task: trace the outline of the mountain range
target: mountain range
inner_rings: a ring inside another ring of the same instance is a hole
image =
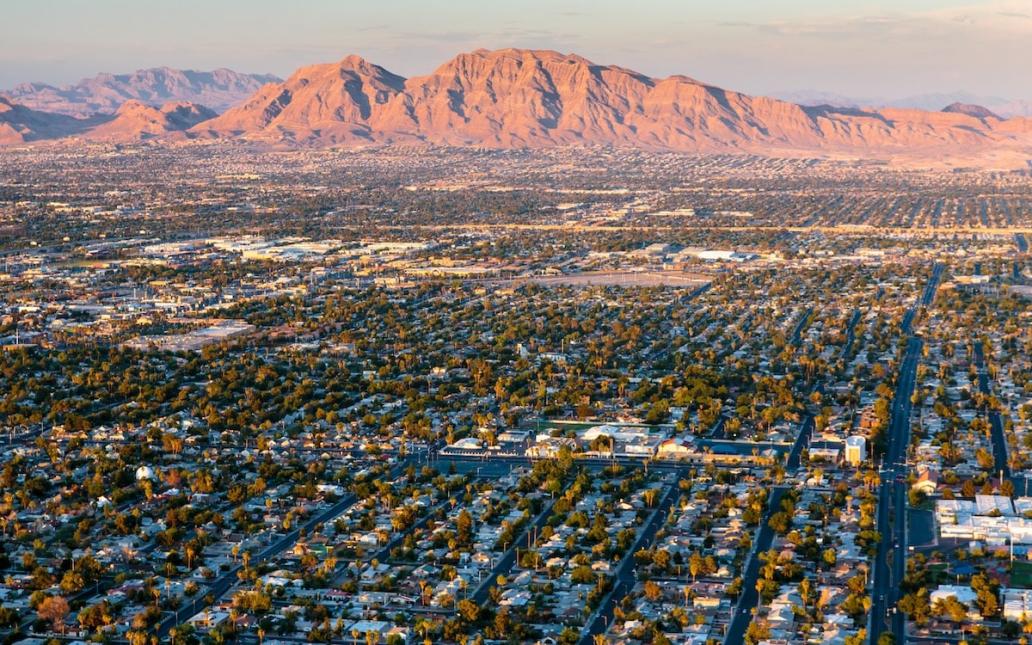
[[[1003,156],[1021,166],[1032,154],[1032,120],[1022,118],[1002,119],[983,107],[961,103],[940,111],[800,105],[779,99],[741,94],[681,76],[654,78],[617,66],[598,65],[579,56],[548,51],[508,49],[460,54],[425,77],[404,78],[355,55],[337,62],[302,67],[284,81],[265,83],[243,102],[210,119],[203,107],[179,105],[190,117],[178,121],[170,117],[170,105],[144,115],[140,103],[97,124],[97,117],[67,121],[68,115],[52,115],[10,103],[0,122],[18,122],[8,140],[25,143],[64,135],[96,140],[164,138],[248,141],[279,146],[349,146],[399,143],[504,148],[532,148],[578,145],[603,145],[697,152],[744,152],[764,154],[814,154],[873,157],[972,158]]]
[[[771,95],[777,98],[805,106],[829,105],[836,107],[844,107],[861,108],[867,106],[914,109],[930,111],[938,110],[943,106],[959,103],[984,107],[1002,118],[1023,117],[1032,117],[1032,100],[1008,99],[992,96],[978,95],[968,92],[960,91],[949,93],[929,93],[893,99],[887,98],[857,98],[834,93],[812,90],[777,92]]]
[[[210,71],[179,70],[163,67],[139,70],[128,74],[103,74],[61,87],[40,83],[25,83],[8,90],[0,92],[14,102],[35,110],[83,118],[99,114],[113,114],[127,101],[134,100],[147,105],[159,106],[169,102],[186,102],[202,104],[217,112],[221,112],[251,96],[264,84],[282,80],[272,75],[245,74],[226,69]]]
[[[217,116],[215,112],[205,107],[186,102],[169,102],[157,108],[134,100],[123,103],[115,113],[110,115],[96,115],[86,118],[37,111],[14,103],[0,95],[0,145],[24,144],[52,140],[72,139],[91,142],[128,143],[159,139],[170,140],[187,138],[187,131],[196,125]]]

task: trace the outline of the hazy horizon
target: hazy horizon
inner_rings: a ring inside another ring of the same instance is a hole
[[[46,0],[6,8],[7,19],[0,31],[0,88],[24,82],[68,83],[103,72],[120,73],[156,66],[204,70],[225,67],[244,72],[288,75],[297,67],[358,54],[404,76],[425,74],[460,51],[510,47],[545,48],[581,54],[601,64],[618,64],[654,76],[684,74],[718,85],[755,94],[818,91],[853,97],[901,98],[922,94],[964,92],[1010,99],[1032,98],[1032,79],[1023,69],[1032,56],[1032,7],[1012,0],[911,0],[900,3],[860,0],[830,6],[815,0],[749,1],[643,0],[632,7],[609,0],[536,0],[484,10],[468,0],[436,1],[384,0],[373,6],[312,0],[300,11],[287,11],[269,0],[226,0],[213,7],[196,0],[169,5],[142,5],[121,0]]]

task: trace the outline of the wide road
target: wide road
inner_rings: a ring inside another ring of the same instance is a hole
[[[805,447],[809,445],[810,439],[815,428],[815,418],[809,414],[805,415],[800,423],[797,436],[790,451],[785,464],[786,470],[789,475],[794,475],[800,469],[802,452]],[[821,388],[815,388],[815,391],[821,391]]]
[[[899,587],[905,574],[906,540],[906,483],[907,470],[906,457],[910,431],[911,398],[916,380],[916,369],[921,355],[922,341],[915,337],[909,337],[893,400],[888,435],[888,444],[879,492],[877,523],[881,539],[878,543],[874,571],[872,598],[870,642],[875,643],[890,619],[897,644],[903,642],[903,614],[898,612],[888,614],[890,608],[895,608],[899,598]]]
[[[684,306],[688,304],[697,297],[707,292],[711,287],[712,282],[708,282],[679,297],[677,301],[680,306]],[[672,342],[654,351],[650,355],[645,358],[646,363],[653,364],[660,360],[664,360],[673,350],[681,348],[678,346],[676,348]],[[673,308],[673,304],[668,309],[669,313]]]
[[[596,456],[577,456],[574,461],[580,465],[584,465],[590,469],[601,469],[616,464],[632,467],[648,464],[648,468],[660,471],[678,471],[684,468],[686,464],[695,463],[690,460],[676,460],[621,456],[610,457]],[[531,466],[538,461],[548,461],[548,457],[529,457],[524,455],[471,452],[467,454],[455,453],[442,454],[437,458],[441,461],[450,461],[466,463],[474,463],[497,464],[504,463],[516,466]],[[708,444],[718,444],[737,448],[736,455],[744,460],[752,456],[752,449],[757,445],[740,442],[723,441],[719,442],[713,441]],[[784,451],[786,444],[778,444],[767,442],[758,445]],[[705,439],[701,444],[706,445]]]
[[[870,618],[869,642],[874,645],[888,626],[899,645],[905,641],[905,614],[895,611],[900,597],[900,586],[905,575],[907,543],[907,454],[910,438],[911,397],[915,388],[917,370],[924,342],[913,334],[913,324],[923,307],[931,306],[945,267],[936,262],[930,279],[914,307],[905,314],[902,330],[907,342],[896,385],[887,435],[888,440],[879,489],[877,513],[877,529],[881,536],[875,557]]]
[[[683,474],[679,471],[668,486],[659,504],[639,532],[637,537],[624,556],[617,568],[614,579],[614,585],[610,592],[603,598],[598,608],[589,618],[582,630],[579,645],[592,645],[595,635],[604,633],[612,621],[614,610],[619,600],[634,588],[636,580],[634,554],[641,549],[650,547],[659,529],[665,521],[670,509],[680,493],[679,483]]]
[[[891,234],[902,233],[917,239],[927,239],[944,235],[967,235],[971,234],[1001,236],[1020,234],[1032,234],[1032,227],[1026,226],[1003,227],[961,226],[925,226],[915,229],[908,226],[874,226],[863,224],[820,225],[812,226],[757,225],[716,225],[706,224],[705,229],[720,231],[767,231],[790,234],[801,233],[808,234],[816,232],[835,234]],[[425,232],[452,231],[460,228],[464,231],[516,231],[604,232],[624,233],[629,232],[682,232],[686,229],[683,225],[603,224],[490,223],[450,224],[421,224],[387,225],[378,228],[385,231],[399,230],[408,233],[415,231]],[[357,230],[366,231],[367,225],[337,225],[336,230]]]
[[[921,298],[921,307],[927,307],[932,304],[940,282],[945,269],[944,265],[936,262],[933,267],[933,272],[930,280],[926,286]]]

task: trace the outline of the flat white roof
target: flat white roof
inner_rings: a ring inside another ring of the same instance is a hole
[[[997,511],[1002,515],[1007,516],[1013,516],[1015,513],[1013,503],[1009,497],[997,495],[976,495],[975,501],[978,515],[987,515]]]

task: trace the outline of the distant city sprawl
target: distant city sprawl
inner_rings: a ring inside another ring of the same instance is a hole
[[[902,169],[879,163],[740,155],[702,156],[608,148],[501,151],[419,147],[272,150],[226,142],[220,145],[38,147],[3,151],[0,166],[0,632],[9,642],[214,643],[840,643],[1023,642],[1032,631],[1032,364],[1031,173]]]

